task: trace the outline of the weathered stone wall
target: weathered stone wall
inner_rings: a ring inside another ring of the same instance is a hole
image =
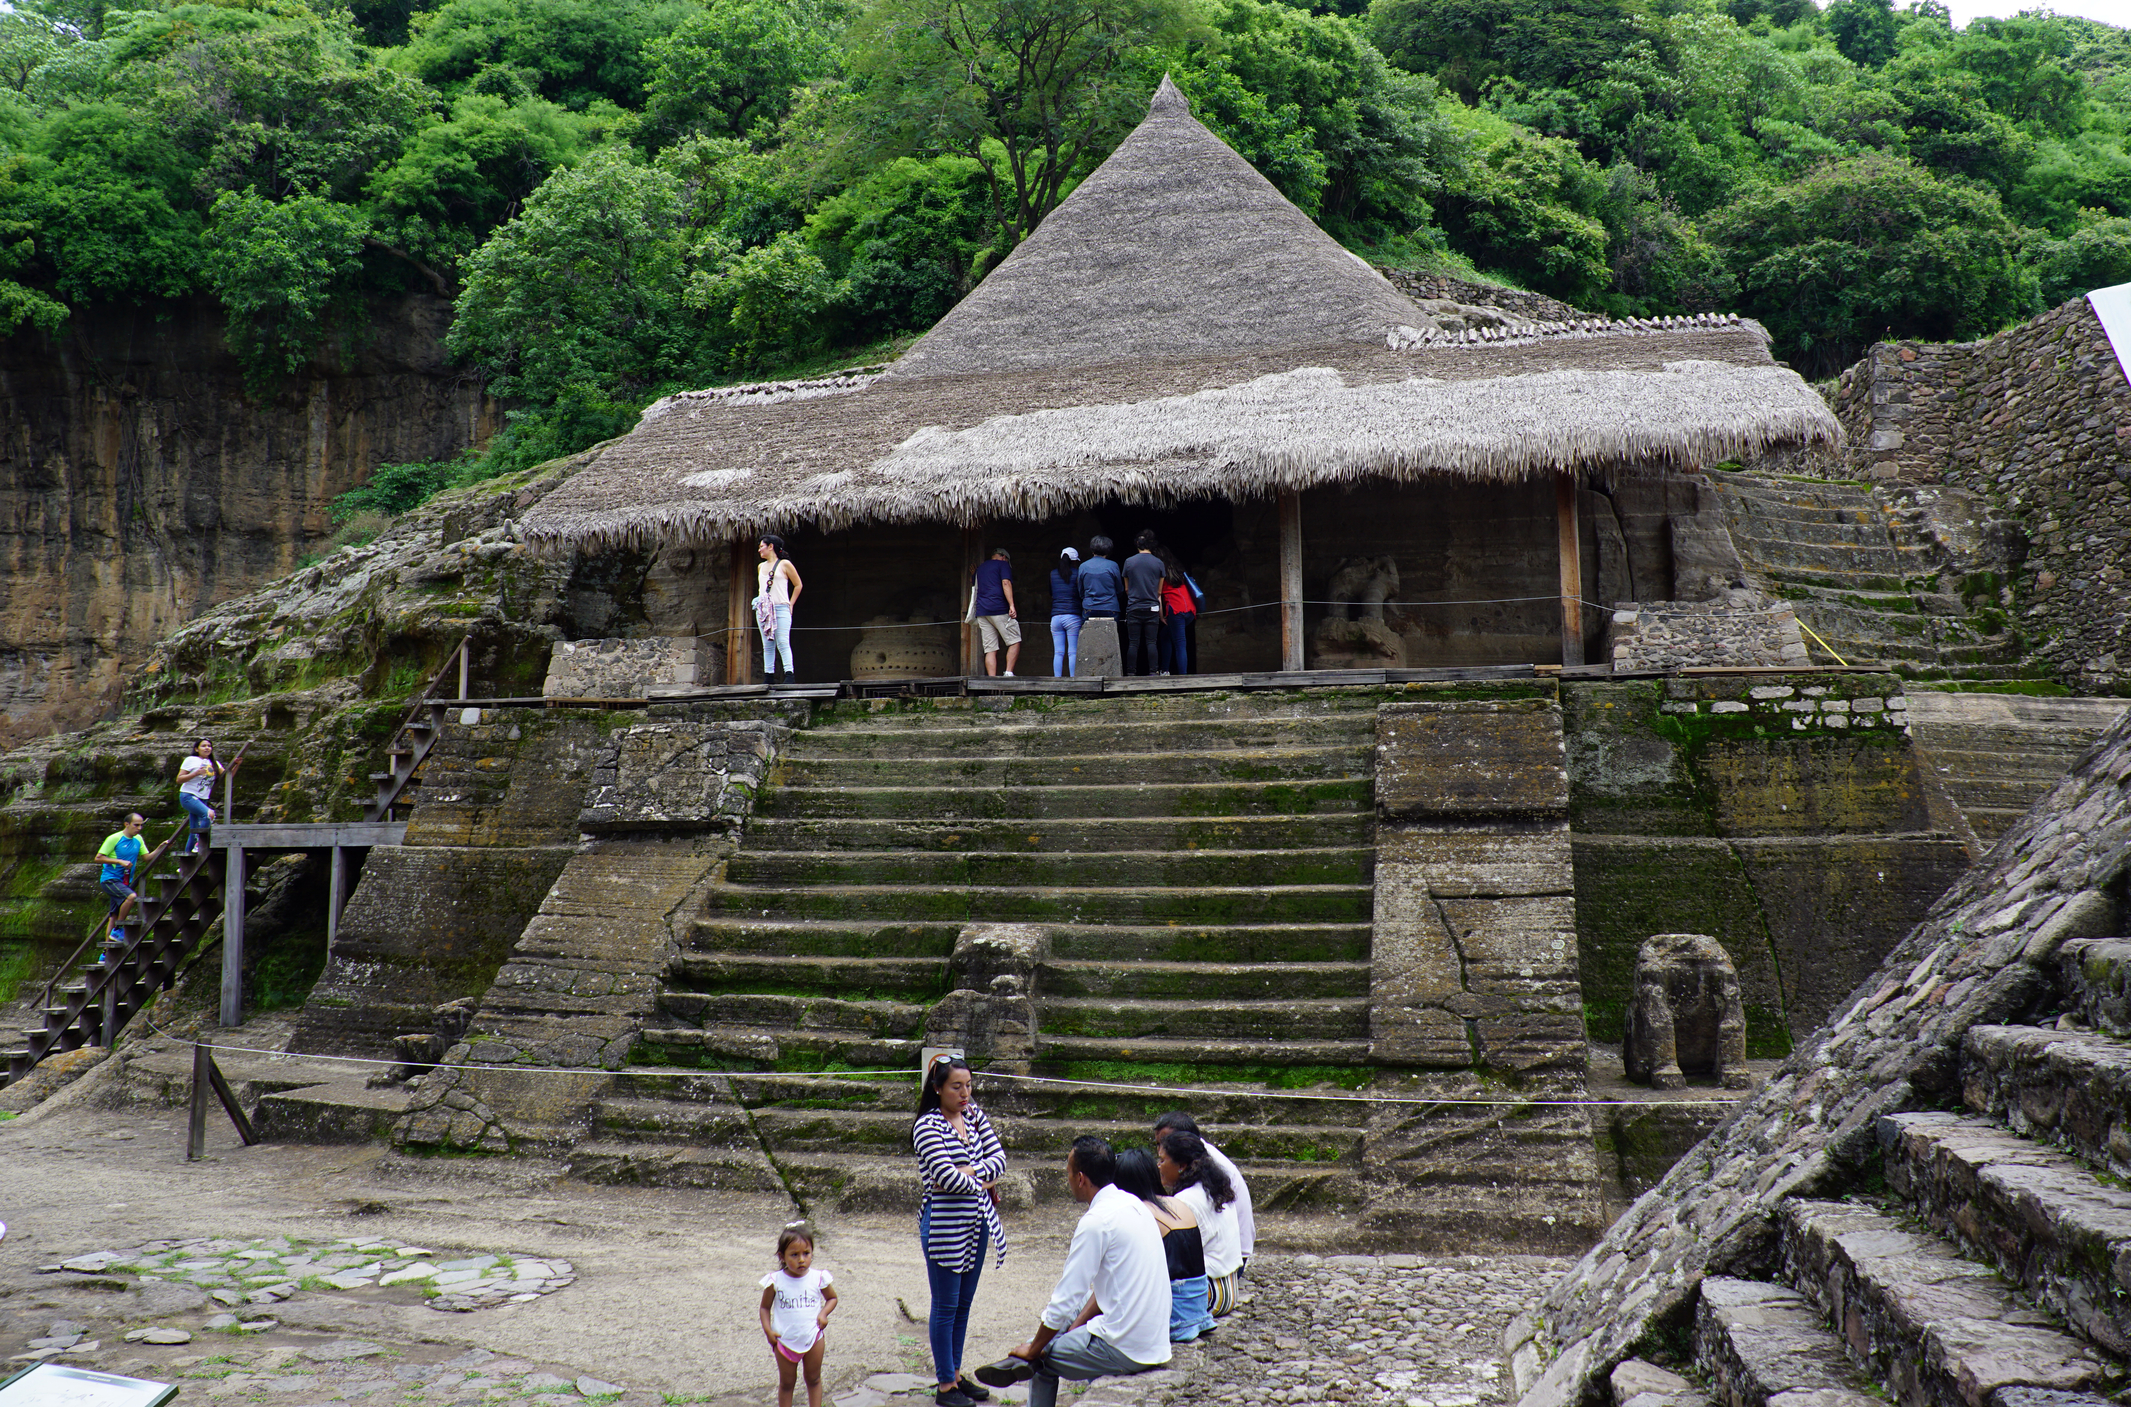
[[[1566,321],[1589,316],[1570,305],[1542,294],[1496,285],[1478,283],[1414,271],[1379,267],[1379,271],[1402,293],[1413,300],[1440,299],[1481,306],[1500,308],[1527,318],[1544,321]]]
[[[1774,1256],[1776,1207],[1785,1197],[1838,1195],[1854,1183],[1876,1151],[1879,1117],[1959,1099],[1959,1042],[1976,1025],[2017,1021],[2057,989],[2052,970],[2066,941],[2117,932],[2131,848],[2131,722],[2120,720],[2062,783],[1949,891],[1764,1089],[1632,1208],[1534,1310],[1513,1324],[1505,1340],[1524,1407],[1601,1400],[1603,1375],[1646,1337],[1678,1323],[1691,1309],[1702,1276],[1764,1271]]]
[[[1969,862],[1959,839],[1933,825],[1899,680],[1889,675],[1714,676],[1566,684],[1564,690],[1582,992],[1590,1038],[1610,1045],[1620,1041],[1637,948],[1655,932],[1711,933],[1725,947],[1741,976],[1750,1055],[1781,1056],[1822,1021],[1842,995],[1870,971]]]
[[[1837,383],[1836,408],[1851,439],[1853,471],[1881,483],[1966,498],[1955,520],[1979,519],[1985,529],[2014,534],[1963,580],[1941,584],[1969,603],[1998,608],[2000,594],[2032,662],[2084,692],[2113,692],[2131,684],[2131,471],[2131,392],[2106,335],[2083,298],[1980,342],[1960,344],[1879,343]]]
[[[402,1146],[460,1148],[565,1147],[585,1133],[591,1100],[622,1065],[654,1007],[663,974],[752,811],[756,789],[806,704],[764,703],[728,705],[665,705],[628,717],[594,748],[587,773],[573,775],[580,801],[570,829],[587,837],[540,896],[485,990],[472,1028],[439,1070],[422,1079],[394,1136]],[[583,1077],[450,1068],[465,1065],[583,1068]]]
[[[1648,602],[1613,611],[1609,618],[1602,656],[1619,672],[1670,670],[1686,666],[1735,667],[1778,667],[1806,665],[1810,660],[1794,613],[1787,603],[1769,602],[1752,591],[1734,591],[1713,602]]]
[[[578,844],[577,818],[597,761],[608,752],[612,714],[471,707],[456,711],[425,762],[404,846],[372,849],[347,904],[326,967],[303,1010],[291,1049],[339,1053],[385,1054],[395,1034],[427,1031],[435,1005],[485,993]]]
[[[644,698],[663,688],[683,688],[724,683],[725,648],[721,639],[694,636],[625,638],[556,642],[541,693],[547,698],[589,700]]]
[[[332,498],[362,481],[377,463],[447,458],[493,432],[496,411],[477,376],[449,364],[440,342],[451,306],[433,296],[409,295],[373,311],[371,335],[340,368],[309,367],[263,401],[248,397],[216,311],[206,303],[81,310],[54,337],[26,329],[0,344],[0,590],[0,745],[92,721],[116,702],[153,642],[208,608],[288,571],[333,530],[325,512]]]
[[[1387,1097],[1473,1099],[1512,1088],[1574,1100],[1584,1092],[1584,1056],[1561,709],[1550,699],[1384,705],[1379,711],[1376,783],[1378,822],[1371,960],[1371,1061],[1387,1068],[1373,1088]],[[1372,1231],[1430,1249],[1489,1243],[1548,1249],[1581,1245],[1600,1222],[1599,1179],[1588,1118],[1580,1107],[1534,1107],[1507,1121],[1493,1108],[1389,1102],[1373,1108],[1363,1161],[1386,1189],[1372,1199],[1365,1221]]]

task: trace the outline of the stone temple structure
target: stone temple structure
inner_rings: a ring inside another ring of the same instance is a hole
[[[690,550],[700,576],[695,635],[743,634],[759,533],[786,534],[808,580],[800,680],[834,681],[875,663],[884,631],[915,625],[914,645],[938,650],[938,623],[958,618],[970,570],[997,546],[1021,561],[1023,615],[1044,619],[1043,576],[1060,548],[1104,531],[1122,546],[1153,525],[1208,591],[1198,628],[1202,672],[1583,661],[1599,656],[1613,602],[1724,599],[1746,583],[1706,529],[1710,495],[1690,471],[1770,453],[1827,452],[1842,434],[1820,397],[1771,357],[1759,326],[1719,315],[1652,322],[1542,321],[1429,300],[1432,314],[1330,238],[1203,125],[1166,79],[1141,126],[977,288],[885,372],[670,396],[525,514],[518,531],[543,548]],[[1789,618],[1771,614],[1772,635],[1748,663],[1801,662],[1806,650]],[[727,682],[749,679],[739,653],[723,654]],[[1771,608],[1743,595],[1732,611]]]
[[[6,758],[0,912],[58,968],[90,913],[67,849],[112,805],[159,793],[183,738],[250,744],[225,845],[179,888],[188,903],[133,995],[170,981],[185,951],[233,1020],[263,1002],[305,903],[320,913],[322,969],[292,1017],[292,1050],[415,1066],[376,1087],[293,1061],[239,1072],[272,1136],[388,1141],[405,1150],[550,1157],[582,1178],[783,1191],[804,1207],[908,1206],[908,1075],[928,1044],[966,1048],[1013,1156],[1012,1200],[1060,1196],[1058,1155],[1077,1131],[1135,1140],[1165,1108],[1188,1105],[1252,1174],[1274,1246],[1584,1249],[1645,1193],[1564,1296],[1522,1327],[1518,1367],[1536,1402],[1605,1395],[1612,1367],[1731,1304],[1690,1292],[1705,1270],[1770,1288],[1771,1229],[1800,1158],[1871,1159],[1859,1109],[1913,1117],[1953,1088],[1947,1043],[1930,1047],[1902,1107],[1871,1103],[1892,1045],[1821,1061],[1831,1016],[1871,1034],[1969,1001],[1922,962],[1918,923],[1970,866],[2049,839],[2020,818],[2122,713],[2121,701],[1971,691],[2019,668],[2009,612],[2017,542],[1987,527],[1988,492],[1923,477],[2004,471],[1934,412],[1914,414],[1885,486],[1775,472],[1834,465],[1843,430],[1750,324],[1717,317],[1635,325],[1406,295],[1319,232],[1163,90],[1135,136],[892,370],[673,396],[617,442],[416,511],[384,537],[207,614],[163,645],[135,711],[94,739]],[[968,568],[997,544],[1024,563],[1024,617],[1041,619],[1040,570],[1063,544],[1155,526],[1208,588],[1200,677],[976,680],[953,618]],[[1722,994],[1712,1070],[1656,1092],[1621,1078],[1647,940],[1701,934]],[[773,696],[742,681],[754,533],[784,532],[806,570],[800,690]],[[2022,329],[1988,374],[2126,401],[2076,308]],[[1710,1156],[1660,1188],[1673,1164],[1743,1101],[1782,1152],[1742,1143],[1720,1255],[1694,1262],[1678,1244],[1691,1200],[1729,1174]],[[1918,383],[1906,361],[1851,379],[1837,404],[1853,445]],[[86,995],[59,984],[62,1047],[100,1036]],[[2067,483],[2064,519],[2106,487]],[[249,895],[249,930],[215,904]]]

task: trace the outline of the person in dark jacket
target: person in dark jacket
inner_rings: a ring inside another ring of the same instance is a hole
[[[1160,656],[1162,561],[1157,554],[1158,540],[1152,529],[1142,530],[1136,540],[1137,551],[1121,566],[1127,585],[1123,671],[1128,675],[1153,675],[1165,672]]]
[[[1121,568],[1107,556],[1114,547],[1110,538],[1098,535],[1090,539],[1089,556],[1076,575],[1076,585],[1082,619],[1115,619],[1123,615],[1125,604],[1125,584]]]

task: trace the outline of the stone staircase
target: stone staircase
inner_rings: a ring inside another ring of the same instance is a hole
[[[1986,631],[1942,585],[1943,553],[1907,514],[1894,510],[1863,485],[1789,478],[1778,481],[1741,472],[1712,475],[1733,541],[1751,586],[1791,603],[1799,620],[1849,663],[1898,663],[1974,676],[2008,672],[2018,659],[2018,645],[2003,634]],[[1807,637],[1815,663],[1827,663],[1826,651]]]
[[[848,1207],[907,1204],[916,1196],[906,1144],[927,1010],[952,988],[955,945],[972,925],[1031,925],[1048,943],[1034,970],[1035,1075],[1156,1087],[1141,1091],[990,1082],[982,1094],[1030,1194],[1062,1194],[1063,1151],[1080,1131],[1144,1142],[1155,1115],[1177,1104],[1159,1085],[1218,1089],[1191,1102],[1196,1117],[1248,1172],[1261,1205],[1340,1202],[1354,1196],[1368,1105],[1338,1097],[1368,1085],[1375,690],[928,703],[922,710],[861,703],[829,707],[791,741],[657,1001],[665,1024],[646,1032],[637,1056],[667,1063],[624,1071],[573,1160],[588,1178],[754,1186],[770,1175],[800,1196]],[[851,1070],[911,1072],[885,1081],[833,1077]]]
[[[1767,1281],[1714,1277],[1703,1281],[1693,1334],[1694,1368],[1725,1407],[1813,1401],[1816,1407],[1863,1407],[1890,1398],[1906,1407],[2101,1407],[2131,1383],[2131,1158],[2131,941],[2108,939],[2067,943],[2059,960],[2062,991],[2039,1009],[2067,1008],[2051,1025],[1972,1027],[1963,1041],[1960,1075],[1965,1109],[1894,1114],[1877,1120],[1885,1191],[1837,1201],[1794,1199],[1782,1203],[1775,1277]],[[1632,1362],[1616,1372],[1616,1398],[1648,1391],[1648,1365]]]
[[[1933,817],[1934,824],[1964,837],[1977,857],[2061,779],[2104,731],[2131,705],[2124,700],[1942,691],[1912,686],[1907,690],[1911,736],[1935,793],[1929,798],[1935,812],[1942,801],[1954,814]]]

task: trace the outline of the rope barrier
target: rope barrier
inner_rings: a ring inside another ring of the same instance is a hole
[[[1259,1091],[1129,1083],[977,1071],[981,1079],[1121,1092],[1217,1098],[1287,1099],[1371,1104],[1444,1105],[1491,1107],[1646,1107],[1653,1101],[1625,1100],[1382,1095],[1265,1090]],[[829,1071],[731,1071],[632,1066],[619,1068],[473,1064],[447,1065],[440,1062],[426,1069],[581,1077],[589,1075],[670,1078],[686,1077],[847,1079],[870,1078],[916,1079],[920,1069]],[[398,1059],[310,1054],[198,1041],[189,1043],[211,1051],[280,1059],[385,1066],[410,1063]],[[1709,1098],[1661,1101],[1669,1105],[1732,1107],[1744,1101],[1737,1099]],[[186,1039],[158,1029],[157,1033],[179,1040]]]

